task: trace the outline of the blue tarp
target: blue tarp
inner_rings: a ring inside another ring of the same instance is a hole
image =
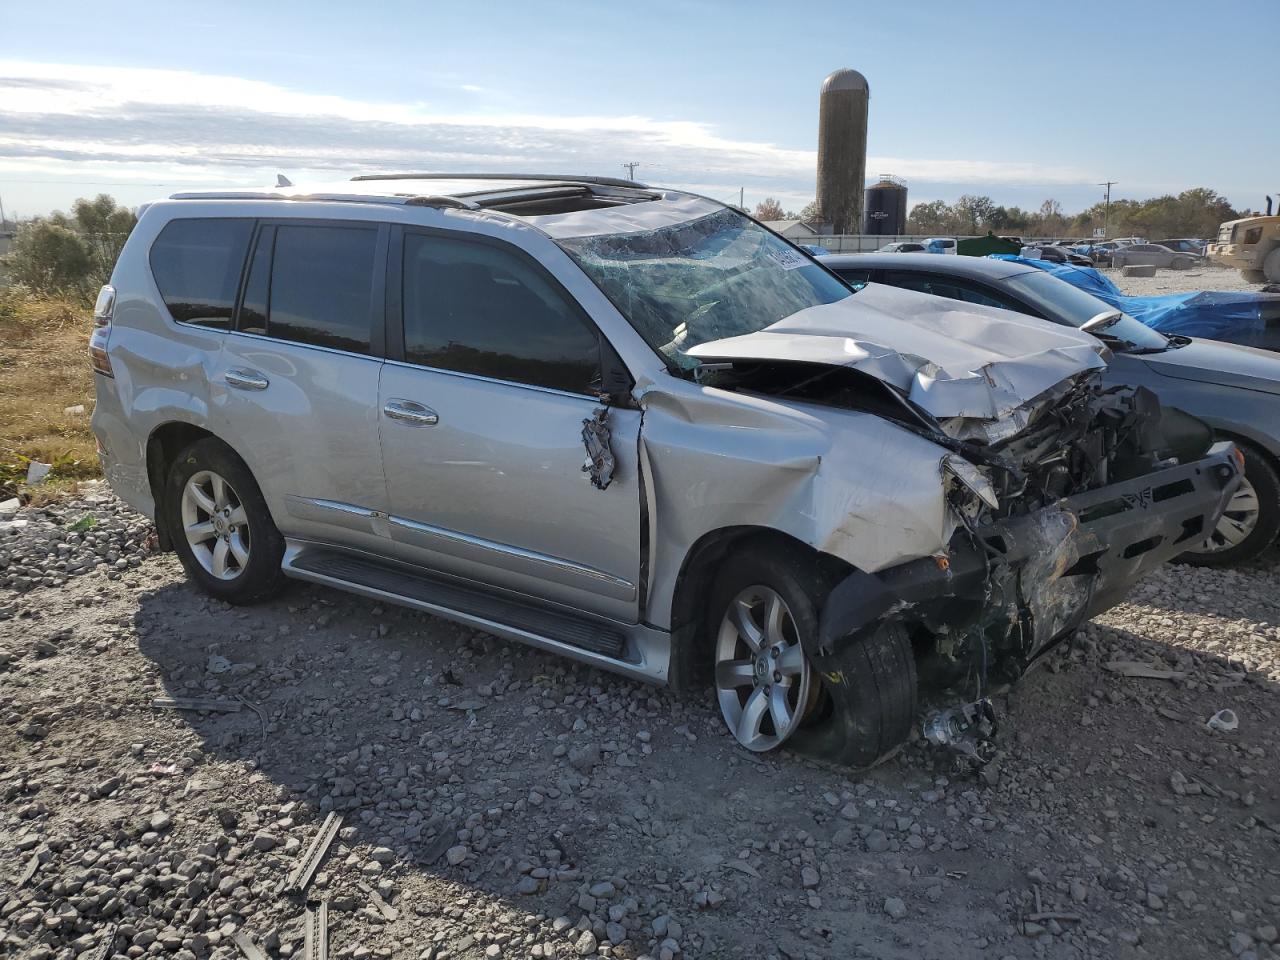
[[[1072,284],[1162,333],[1219,340],[1252,346],[1267,346],[1266,316],[1280,313],[1280,295],[1245,292],[1220,292],[1204,291],[1144,297],[1126,296],[1107,278],[1094,268],[1080,267],[1008,255],[991,255],[995,258],[1035,267]]]

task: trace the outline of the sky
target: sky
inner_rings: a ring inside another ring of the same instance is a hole
[[[0,0],[0,198],[10,219],[67,207],[77,197],[106,191],[130,206],[186,188],[270,185],[281,172],[298,184],[387,171],[516,171],[624,175],[622,164],[636,161],[635,178],[754,205],[768,195],[797,210],[814,196],[819,88],[830,70],[853,66],[870,81],[867,178],[888,172],[906,180],[911,204],[973,193],[1030,209],[1053,197],[1070,213],[1102,199],[1102,180],[1116,181],[1111,197],[1141,199],[1203,185],[1218,190],[1238,208],[1262,208],[1264,194],[1280,192],[1279,93],[1253,70],[1232,68],[1232,58],[1273,47],[1280,34],[1280,0],[1139,3],[975,4],[913,0],[909,3],[645,0],[624,3],[482,0],[478,2],[201,2],[130,0],[116,4]]]

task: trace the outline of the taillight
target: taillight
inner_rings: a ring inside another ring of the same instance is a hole
[[[110,377],[114,376],[111,363],[107,351],[108,342],[115,304],[116,292],[110,284],[102,286],[95,304],[93,320],[94,326],[89,342],[88,351],[91,364],[94,371]]]

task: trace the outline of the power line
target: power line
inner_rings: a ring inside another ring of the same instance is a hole
[[[628,179],[634,180],[634,169],[642,164],[639,162],[625,162],[620,165],[628,171]]]

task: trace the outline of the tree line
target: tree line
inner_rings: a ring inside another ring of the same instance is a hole
[[[1225,198],[1210,188],[1197,188],[1145,200],[1112,200],[1108,214],[1105,202],[1099,202],[1079,213],[1066,214],[1057,200],[1047,198],[1035,212],[997,204],[988,196],[965,194],[952,203],[940,200],[917,204],[910,209],[905,233],[920,235],[981,235],[987,233],[1035,236],[1092,237],[1096,228],[1106,228],[1109,236],[1142,236],[1152,240],[1176,237],[1213,238],[1220,223],[1256,214],[1249,210],[1236,211]],[[815,200],[798,212],[786,211],[775,198],[767,198],[755,208],[754,216],[761,220],[818,220],[821,216]]]
[[[111,195],[101,194],[92,199],[83,198],[76,200],[70,213],[57,212],[18,223],[10,250],[3,258],[3,268],[9,283],[23,287],[35,293],[89,298],[108,280],[119,253],[137,220],[134,211],[117,205]]]

